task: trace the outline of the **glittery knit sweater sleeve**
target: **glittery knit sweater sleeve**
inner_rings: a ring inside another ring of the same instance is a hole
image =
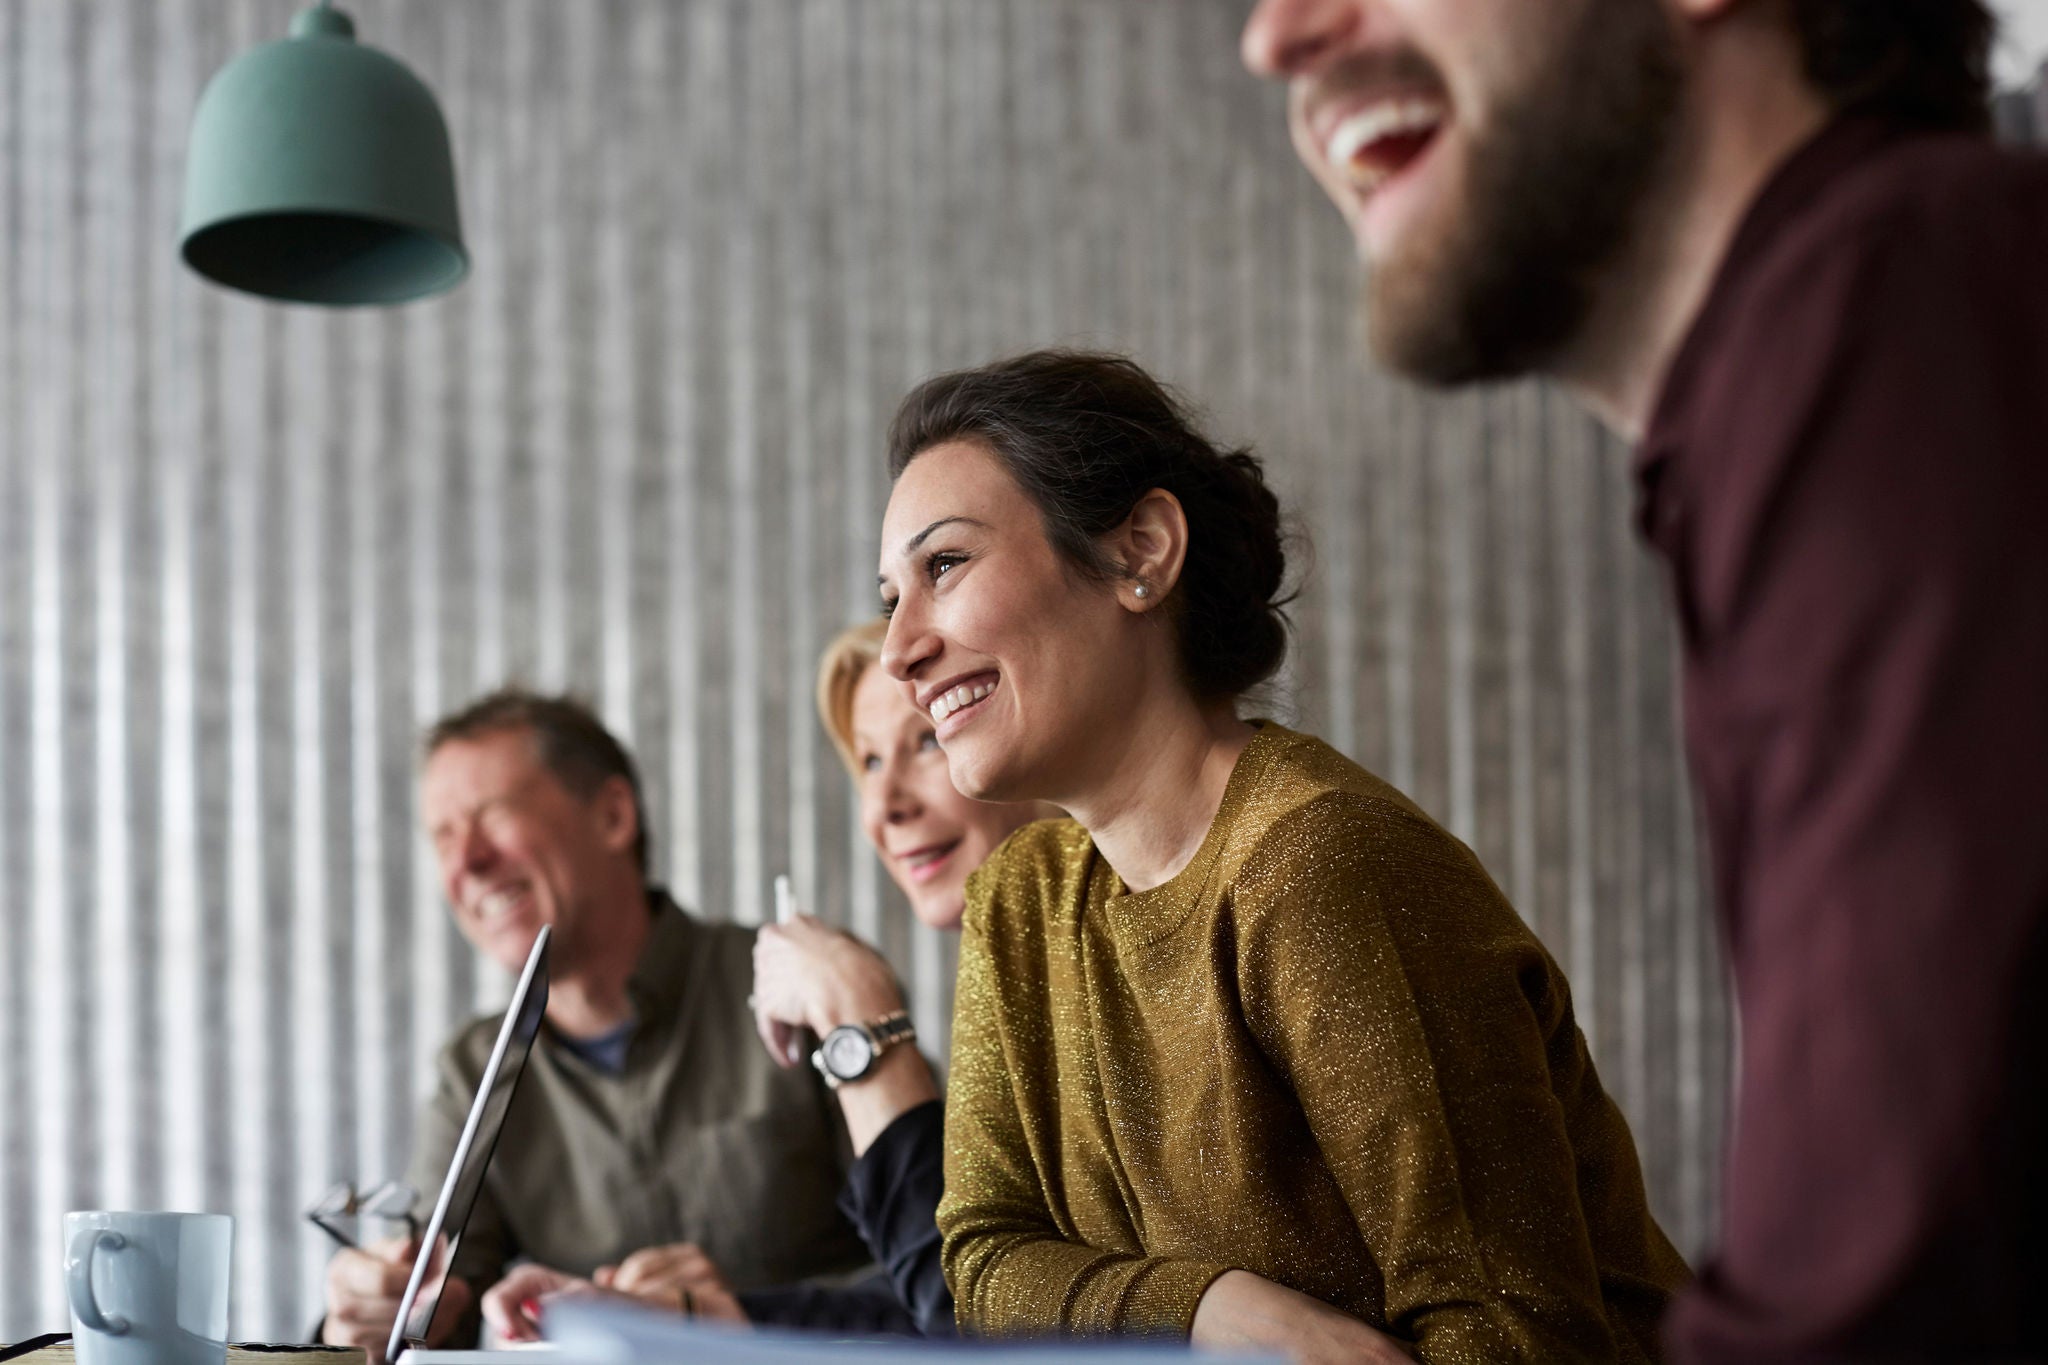
[[[1186,1333],[1195,1300],[1228,1265],[1217,1261],[1142,1254],[1131,1247],[1092,1246],[1047,1194],[1059,1188],[1060,1172],[1042,1168],[1038,1157],[1049,1134],[1040,1121],[1057,1088],[1057,1071],[1041,1070],[1050,1057],[1011,1055],[1020,1038],[1004,1036],[1000,987],[1042,992],[1046,981],[1028,958],[1010,959],[999,967],[989,947],[984,917],[971,894],[962,932],[947,1101],[946,1188],[939,1212],[945,1270],[962,1329],[994,1334],[1054,1331]],[[1022,1108],[1010,1088],[1013,1075],[1037,1095],[1039,1102]]]
[[[1200,1295],[1222,1269],[1243,1268],[1327,1301],[1404,1341],[1422,1361],[1656,1359],[1656,1319],[1686,1269],[1649,1216],[1631,1137],[1595,1074],[1557,969],[1465,848],[1392,791],[1318,743],[1270,726],[1241,763],[1204,851],[1168,886],[1127,894],[1071,821],[1031,827],[997,855],[969,891],[948,1107],[947,1191],[938,1217],[961,1323],[978,1330],[1187,1331]]]
[[[1425,1360],[1617,1360],[1655,1354],[1651,1322],[1687,1270],[1649,1216],[1634,1148],[1623,1119],[1597,1081],[1558,971],[1464,847],[1425,820],[1346,795],[1329,795],[1287,819],[1240,871],[1235,888],[1239,985],[1250,1029],[1300,1101],[1322,1158],[1336,1178],[1383,1281],[1383,1321]],[[1313,842],[1314,857],[1288,853],[1290,836]],[[1410,837],[1388,837],[1388,824],[1407,825]]]

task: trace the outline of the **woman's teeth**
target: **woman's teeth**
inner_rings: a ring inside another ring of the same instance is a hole
[[[929,704],[929,712],[935,722],[940,722],[959,710],[988,696],[996,687],[994,682],[976,685],[962,685],[942,694]]]
[[[944,845],[920,851],[905,857],[904,861],[911,870],[918,871],[937,863],[950,855],[959,842],[957,840]]]
[[[1446,118],[1446,107],[1439,99],[1409,98],[1376,103],[1339,123],[1328,139],[1325,152],[1331,165],[1342,171],[1359,191],[1370,194],[1402,167]],[[1405,151],[1392,146],[1398,139],[1408,144]]]

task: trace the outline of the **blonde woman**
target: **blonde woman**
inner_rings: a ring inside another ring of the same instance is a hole
[[[854,936],[799,915],[791,924],[764,926],[755,948],[757,1018],[771,1054],[788,1059],[794,1031],[806,1028],[822,1042],[812,1059],[835,1086],[856,1155],[841,1202],[923,1334],[951,1333],[953,1308],[941,1273],[935,1211],[942,1188],[943,1118],[937,1081],[928,1062],[915,1046],[900,987],[880,954]],[[955,932],[962,920],[966,879],[1017,827],[1057,811],[1031,803],[985,803],[966,798],[953,786],[931,715],[913,705],[878,665],[885,625],[877,620],[850,629],[832,643],[820,664],[818,712],[855,781],[864,832],[922,924]]]
[[[816,1054],[839,1067],[836,1089],[856,1156],[840,1201],[885,1275],[843,1290],[798,1286],[734,1294],[709,1259],[690,1247],[668,1250],[688,1260],[663,1268],[690,1285],[684,1301],[662,1303],[705,1318],[843,1331],[951,1334],[954,1307],[941,1273],[935,1212],[942,1189],[942,1113],[937,1079],[917,1047],[900,986],[879,953],[855,937],[802,915],[785,925],[763,926],[756,943],[754,996],[763,1042],[784,1065],[805,1064],[804,1049],[792,1046],[804,1028],[822,1040]],[[1032,803],[986,803],[968,799],[955,790],[929,714],[912,705],[878,666],[885,626],[879,619],[849,628],[828,646],[819,662],[818,714],[855,783],[863,830],[920,922],[937,930],[958,930],[967,878],[1018,826],[1058,811]],[[592,1286],[535,1266],[515,1271],[485,1298],[485,1315],[502,1337],[519,1341],[539,1335],[530,1302],[547,1293],[590,1290]],[[600,1271],[595,1285],[607,1286],[619,1272]]]

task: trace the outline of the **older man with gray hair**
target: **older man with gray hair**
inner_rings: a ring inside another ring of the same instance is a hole
[[[695,918],[648,881],[648,833],[633,761],[592,712],[576,701],[506,688],[440,720],[426,732],[420,806],[448,902],[461,933],[486,957],[516,972],[543,924],[552,927],[550,989],[545,1022],[456,1255],[431,1340],[474,1337],[477,1298],[516,1259],[536,1262],[674,1307],[692,1295],[776,1284],[861,1266],[867,1254],[834,1203],[849,1154],[843,1129],[823,1085],[810,1068],[781,1069],[757,1045],[750,1006],[753,930]],[[415,1247],[396,1240],[337,1254],[329,1265],[323,1340],[382,1354]],[[438,1087],[422,1113],[410,1177],[417,1189],[438,1188],[493,1043],[497,1017],[469,1022],[441,1050]]]

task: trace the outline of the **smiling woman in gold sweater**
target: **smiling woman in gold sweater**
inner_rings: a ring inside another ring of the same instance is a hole
[[[1213,448],[1170,395],[1126,359],[1047,351],[929,381],[906,399],[890,434],[895,484],[882,533],[881,586],[890,624],[882,664],[935,719],[955,785],[981,800],[1046,799],[1072,814],[1015,834],[969,883],[947,1104],[943,1258],[963,1326],[984,1332],[1146,1332],[1286,1350],[1300,1360],[1647,1360],[1657,1358],[1656,1319],[1686,1268],[1650,1217],[1628,1128],[1595,1075],[1560,972],[1468,851],[1392,788],[1311,737],[1238,718],[1238,698],[1277,669],[1285,646],[1278,508],[1253,457]]]

